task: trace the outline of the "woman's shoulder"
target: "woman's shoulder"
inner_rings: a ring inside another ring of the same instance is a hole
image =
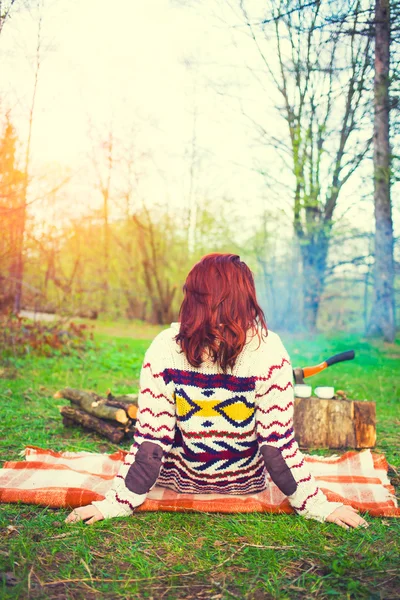
[[[167,328],[162,331],[153,339],[153,343],[160,344],[160,345],[164,344],[168,345],[169,344],[176,343],[175,338],[179,332],[179,328],[180,324],[176,322],[172,322]]]
[[[251,338],[248,349],[250,353],[251,360],[261,360],[264,366],[267,362],[272,362],[278,358],[287,357],[287,351],[279,335],[269,329],[267,333],[268,334],[256,335]]]
[[[148,347],[147,353],[155,354],[164,354],[162,355],[178,352],[179,348],[177,343],[175,339],[179,331],[179,323],[172,323],[169,327],[160,332],[152,341],[149,348]]]
[[[270,330],[266,331],[259,329],[256,334],[252,334],[249,341],[249,345],[253,350],[258,349],[261,351],[266,351],[273,348],[279,347],[283,345],[280,336],[276,333]]]

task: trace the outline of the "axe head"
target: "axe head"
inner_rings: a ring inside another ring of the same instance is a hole
[[[302,368],[296,368],[292,370],[294,371],[293,372],[295,384],[304,384],[304,373]]]

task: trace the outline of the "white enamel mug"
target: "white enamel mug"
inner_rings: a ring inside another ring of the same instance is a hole
[[[334,397],[334,387],[331,387],[328,386],[324,387],[319,387],[315,388],[314,392],[317,397],[321,399],[330,399]]]
[[[307,398],[311,396],[312,392],[312,387],[311,385],[303,384],[296,384],[294,387],[294,393],[296,397],[303,398]]]

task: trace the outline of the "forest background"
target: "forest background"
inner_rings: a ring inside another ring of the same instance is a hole
[[[275,330],[370,331],[393,341],[396,327],[395,305],[399,298],[400,214],[398,171],[399,110],[398,99],[398,3],[357,0],[262,2],[258,0],[195,1],[161,0],[143,3],[120,0],[111,12],[105,0],[10,0],[1,3],[0,65],[0,302],[2,311],[23,309],[69,315],[135,319],[162,324],[176,320],[186,273],[201,256],[212,251],[238,253],[255,273],[258,294],[270,327]],[[377,166],[376,139],[386,133],[380,117],[387,113],[388,164]],[[380,27],[381,42],[391,49],[386,61],[377,60],[377,32]]]

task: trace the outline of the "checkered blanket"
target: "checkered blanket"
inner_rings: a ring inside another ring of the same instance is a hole
[[[51,507],[73,508],[89,504],[94,500],[102,500],[127,453],[123,449],[111,454],[83,452],[59,452],[34,446],[27,446],[21,453],[25,461],[7,461],[0,471],[0,502],[28,503]],[[365,450],[360,452],[350,451],[341,456],[320,457],[315,455],[304,455],[310,470],[329,500],[343,502],[374,516],[399,517],[400,513],[393,489],[387,476],[388,465],[384,455]],[[144,504],[139,507],[137,511],[199,511],[228,513],[235,512],[258,512],[289,513],[294,512],[287,499],[270,479],[269,487],[261,493],[244,495],[200,494],[177,493],[169,489],[156,486],[150,491]]]

